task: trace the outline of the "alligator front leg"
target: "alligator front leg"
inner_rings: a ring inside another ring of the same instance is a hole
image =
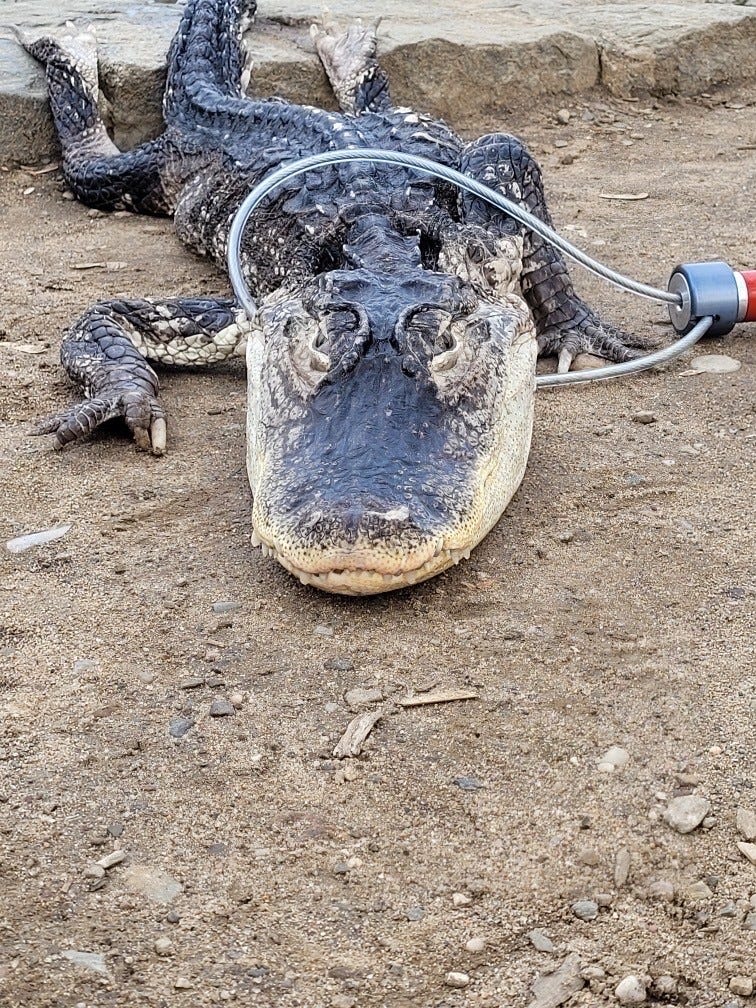
[[[55,434],[54,446],[59,449],[90,434],[99,425],[112,418],[122,417],[139,447],[160,456],[166,448],[166,428],[165,413],[158,399],[159,379],[148,361],[194,366],[211,364],[242,352],[251,325],[242,310],[230,299],[197,299],[108,301],[93,306],[68,332],[61,348],[61,362],[70,376],[83,387],[85,397],[83,401],[40,423],[33,434]]]
[[[327,11],[317,23],[311,26],[310,34],[319,58],[325,70],[342,111],[348,114],[359,114],[365,112],[387,112],[392,108],[387,74],[377,61],[377,25],[364,26],[360,20],[345,28]]]
[[[575,292],[562,254],[539,236],[477,197],[463,193],[460,202],[461,215],[465,223],[478,225],[495,234],[522,234],[523,245],[522,292],[534,316],[540,354],[558,354],[558,372],[568,371],[575,357],[582,352],[588,352],[614,362],[632,360],[655,343],[625,332],[601,319]],[[524,145],[514,137],[504,134],[491,134],[468,144],[463,151],[460,170],[497,191],[553,227],[546,203],[539,166]]]

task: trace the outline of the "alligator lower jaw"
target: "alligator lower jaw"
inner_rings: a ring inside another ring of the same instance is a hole
[[[439,573],[469,557],[472,548],[441,550],[419,567],[394,574],[384,574],[377,570],[362,569],[354,570],[338,569],[321,573],[308,572],[297,566],[273,547],[261,541],[257,536],[253,534],[253,544],[261,547],[264,556],[273,558],[302,583],[330,593],[355,596],[371,595],[396,590],[414,585]]]

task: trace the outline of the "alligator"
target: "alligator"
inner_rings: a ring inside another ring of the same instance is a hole
[[[61,364],[83,391],[83,400],[39,424],[36,433],[53,434],[56,449],[78,441],[112,418],[122,417],[139,448],[162,455],[168,432],[153,363],[198,366],[246,354],[248,376],[247,467],[253,497],[252,542],[304,582],[330,592],[363,596],[416,584],[466,557],[498,521],[524,475],[532,431],[536,356],[555,353],[562,373],[583,350],[617,363],[638,355],[645,342],[605,322],[576,294],[561,253],[480,199],[397,166],[354,163],[324,166],[282,185],[253,213],[242,244],[241,267],[259,308],[252,321],[233,298],[123,299],[98,302],[67,330],[61,346]],[[520,139],[496,132],[466,143],[443,122],[392,103],[387,74],[377,58],[376,29],[359,23],[343,27],[327,15],[310,33],[341,111],[247,97],[250,69],[245,37],[255,11],[254,0],[188,0],[169,51],[161,136],[123,153],[112,143],[99,112],[96,44],[92,31],[74,29],[22,42],[44,68],[68,186],[89,207],[173,216],[179,239],[224,267],[231,223],[244,197],[281,164],[324,151],[371,147],[422,155],[466,173],[550,223],[539,166]]]

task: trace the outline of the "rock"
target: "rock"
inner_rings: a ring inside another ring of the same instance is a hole
[[[193,985],[191,981],[179,975],[174,982],[174,988],[178,990],[188,990],[193,988]]]
[[[211,703],[209,710],[209,715],[215,718],[226,717],[235,715],[236,709],[232,703],[225,699],[216,698]]]
[[[109,978],[110,975],[104,959],[102,955],[98,953],[80,951],[76,950],[65,950],[61,952],[61,956],[71,962],[85,969]]]
[[[637,975],[628,975],[621,980],[617,985],[615,989],[615,994],[620,1004],[641,1004],[646,1000],[647,994],[646,988],[644,983]]]
[[[529,1008],[556,1008],[569,1000],[578,991],[586,984],[580,974],[580,956],[576,953],[571,953],[553,973],[538,975],[534,980],[532,986],[533,999],[529,1004]]]
[[[750,976],[738,975],[730,978],[729,985],[730,992],[742,997],[750,997],[754,989],[753,982]]]
[[[756,814],[753,810],[742,807],[738,807],[736,814],[736,827],[739,833],[743,836],[744,840],[749,842],[756,841]]]
[[[738,840],[737,846],[740,851],[747,859],[751,864],[756,865],[756,843],[746,843]]]
[[[469,939],[465,944],[466,951],[473,953],[481,953],[486,947],[486,941],[481,937],[476,936]]]
[[[408,921],[421,921],[425,916],[425,911],[422,907],[414,906],[407,909],[405,915]]]
[[[628,879],[631,862],[631,854],[628,848],[620,848],[615,855],[614,870],[614,883],[617,888],[622,888],[626,883]]]
[[[536,950],[545,953],[551,953],[555,951],[555,947],[552,941],[541,930],[533,929],[527,935],[528,939]]]
[[[632,414],[632,420],[637,423],[647,425],[656,422],[657,418],[653,412],[644,410]]]
[[[137,673],[138,679],[143,683],[148,685],[155,681],[156,675],[153,671],[149,670],[142,670]]]
[[[565,125],[569,122],[571,118],[571,114],[568,109],[562,108],[557,111],[555,117],[557,121],[561,124]]]
[[[664,814],[664,819],[670,827],[682,834],[686,834],[696,829],[711,810],[711,803],[703,797],[690,795],[674,798],[670,801]]]
[[[66,524],[23,535],[12,539],[6,542],[6,548],[10,553],[19,554],[34,547],[47,544],[61,539],[71,528],[71,524]]]
[[[232,692],[229,697],[229,701],[236,710],[241,709],[244,703],[244,695],[240,692]]]
[[[383,691],[377,687],[371,688],[356,687],[346,692],[345,696],[345,700],[349,708],[353,711],[358,711],[373,704],[381,702],[383,698]]]
[[[451,971],[446,974],[445,979],[446,985],[455,988],[464,988],[469,984],[470,978],[468,974],[460,971]]]
[[[96,879],[104,878],[106,872],[105,868],[100,864],[96,862],[89,862],[84,868],[82,873],[85,878]]]
[[[166,937],[161,937],[155,940],[154,947],[155,951],[158,956],[165,957],[171,956],[173,954],[174,948],[172,941]]]
[[[601,772],[605,772],[610,773],[623,768],[630,761],[630,755],[628,751],[622,747],[614,746],[609,749],[601,758],[597,763],[597,769]]]
[[[748,913],[745,918],[743,922],[743,929],[750,931],[756,931],[756,910],[755,910]]]
[[[317,636],[330,638],[334,636],[334,630],[332,626],[328,625],[315,625],[313,632]]]
[[[598,903],[592,900],[584,899],[573,903],[571,907],[572,913],[581,920],[588,922],[595,920],[598,916],[599,912],[599,908]]]
[[[229,614],[238,611],[241,607],[240,603],[232,600],[222,600],[224,601],[219,601],[212,604],[212,611],[216,614]]]
[[[471,904],[472,900],[470,896],[461,892],[454,892],[452,895],[452,902],[455,907],[459,908]]]
[[[162,869],[143,865],[132,865],[124,869],[121,877],[124,884],[130,891],[139,893],[159,903],[169,903],[183,892],[183,886]]]

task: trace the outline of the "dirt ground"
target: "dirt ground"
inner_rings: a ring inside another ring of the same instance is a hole
[[[57,363],[60,333],[91,301],[117,295],[175,295],[227,291],[225,277],[181,248],[167,221],[124,215],[95,216],[64,197],[60,175],[0,172],[2,539],[70,522],[65,539],[15,556],[2,549],[0,672],[0,1004],[14,1008],[239,1004],[274,1006],[489,1008],[530,1004],[534,978],[577,961],[572,1005],[615,1004],[617,982],[634,973],[645,984],[648,1003],[744,1006],[756,969],[756,867],[737,849],[736,808],[756,810],[756,676],[752,648],[754,326],[740,328],[701,351],[728,354],[743,364],[734,374],[688,374],[686,361],[630,380],[538,395],[534,442],[524,483],[500,523],[466,564],[413,590],[356,602],[307,590],[249,544],[251,502],[243,466],[245,393],[241,365],[163,375],[170,452],[163,460],[141,455],[118,429],[59,455],[26,434],[34,418],[55,411],[75,395]],[[570,238],[634,276],[663,284],[676,262],[721,257],[740,267],[756,267],[753,219],[756,107],[718,98],[683,104],[610,103],[599,96],[569,105],[571,119],[561,125],[551,109],[497,123],[526,137],[542,162],[555,216]],[[353,715],[344,693],[357,686],[381,690],[386,709],[359,759],[339,762],[331,750]],[[579,276],[580,286],[605,314],[626,327],[667,336],[662,310]],[[690,793],[709,799],[712,812],[695,831],[681,836],[662,817],[672,798]],[[473,689],[478,700],[402,710],[393,700],[434,686]],[[610,746],[624,746],[631,759],[613,774],[596,768]],[[579,899],[599,903],[596,919],[583,921],[572,908]],[[210,717],[213,699],[232,700],[234,716]],[[542,930],[554,948],[538,952],[527,934]],[[126,857],[104,871],[93,863],[116,850]],[[647,200],[604,200],[599,193],[644,193]]]

